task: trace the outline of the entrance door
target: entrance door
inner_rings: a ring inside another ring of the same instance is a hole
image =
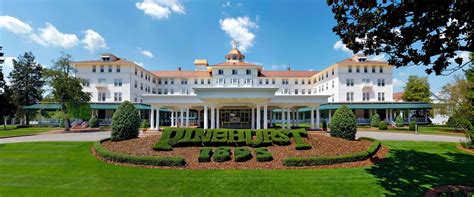
[[[98,112],[98,119],[105,119],[106,117],[106,111],[104,110],[99,109]]]
[[[221,109],[220,112],[220,118],[222,125],[223,128],[239,129],[242,128],[250,128],[251,124],[251,110],[249,109]]]

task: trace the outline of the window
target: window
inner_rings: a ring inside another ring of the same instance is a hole
[[[352,66],[348,66],[348,72],[351,73],[352,73]]]
[[[370,83],[370,79],[362,79],[362,83],[366,83],[369,84]]]
[[[298,83],[298,79],[295,79],[295,80],[294,84],[297,85]]]
[[[382,73],[383,73],[383,67],[381,65],[379,68],[379,72]]]
[[[259,79],[259,83],[260,85],[264,82],[263,81],[262,79]]]
[[[109,65],[108,68],[108,72],[111,73],[112,71],[112,65]]]
[[[194,84],[198,84],[198,79],[194,79]]]
[[[385,101],[385,93],[383,92],[379,92],[378,95],[378,101]]]
[[[137,96],[137,94],[134,94],[134,102],[137,102],[138,101]]]
[[[156,78],[154,76],[152,80],[153,84],[156,84]]]
[[[375,66],[372,66],[372,73],[375,73],[376,71]]]
[[[106,99],[106,93],[104,92],[99,92],[98,95],[98,101],[105,101]]]
[[[116,67],[116,72],[119,73],[121,72],[121,67],[122,66],[118,65]]]
[[[272,79],[272,84],[275,84],[276,82],[276,80],[274,79]]]
[[[157,93],[160,94],[162,94],[162,89],[158,89]]]
[[[305,88],[304,90],[303,88],[301,91],[301,95],[302,93],[304,95],[306,92]]]
[[[170,89],[170,94],[174,94],[174,89]]]
[[[137,68],[134,69],[134,74],[137,75],[138,71],[137,73]]]
[[[114,86],[116,86],[117,88],[117,86],[121,87],[123,82],[123,80],[121,79],[114,79]]]
[[[139,72],[141,73],[140,77],[143,78],[143,71]]]
[[[369,98],[370,94],[369,92],[363,92],[363,101],[369,101],[370,97]]]
[[[224,85],[225,83],[225,79],[223,78],[218,78],[217,83],[219,85]]]
[[[232,78],[231,80],[231,84],[234,85],[240,84],[239,83],[239,79],[237,78]]]
[[[308,79],[307,82],[309,84],[311,84],[311,79]]]
[[[184,88],[180,88],[180,94],[185,95],[189,94],[188,93],[188,89]]]
[[[211,79],[207,79],[207,84],[211,85],[209,84],[211,84]]]
[[[165,79],[164,82],[165,85],[168,84],[168,80],[170,79]]]
[[[297,95],[298,95],[298,89],[294,89],[294,94]]]
[[[303,84],[305,84],[305,80],[303,78],[301,81],[301,84],[305,85]]]
[[[354,86],[354,79],[346,79],[346,86]]]
[[[332,88],[334,88],[335,84],[334,83],[334,79],[332,82]]]
[[[134,83],[134,87],[137,88],[137,81],[135,79]]]
[[[156,94],[156,88],[152,88],[152,94]]]
[[[288,84],[288,79],[282,79],[282,84]]]
[[[168,89],[164,89],[164,94],[167,95],[168,93]]]
[[[269,83],[269,79],[266,79],[265,82],[266,85],[270,84]]]
[[[329,85],[330,84],[326,83],[326,90],[328,90]]]
[[[356,66],[356,73],[360,73],[360,66]]]
[[[98,84],[106,84],[106,79],[104,78],[98,78]]]
[[[162,80],[160,79],[158,79],[158,84],[162,84]]]
[[[251,85],[252,83],[252,79],[250,78],[246,78],[245,81],[246,86],[247,85]]]
[[[221,69],[218,70],[218,75],[223,75],[224,73],[225,72]]]
[[[82,85],[85,87],[89,87],[90,85],[90,80],[88,79],[83,79],[82,81]]]
[[[204,79],[201,79],[201,84],[204,84]]]
[[[100,67],[100,72],[103,73],[104,71],[104,66],[102,64]]]
[[[334,69],[332,69],[332,75],[334,75]]]
[[[140,83],[140,89],[143,90],[143,83]]]
[[[352,92],[347,92],[346,95],[346,101],[353,101],[354,99],[354,93]]]
[[[122,93],[120,92],[115,92],[114,95],[114,101],[119,102],[123,101],[122,100]]]
[[[174,84],[174,79],[170,79],[170,84]]]
[[[328,78],[328,73],[326,71],[326,78]]]
[[[187,84],[187,79],[181,79],[181,84],[184,85],[182,84]]]
[[[251,69],[246,69],[246,73],[247,75],[251,75]]]
[[[233,69],[232,71],[232,75],[237,75],[238,73],[236,69]]]
[[[364,66],[364,73],[367,73],[368,71],[368,67],[366,66]]]
[[[96,72],[96,66],[94,64],[92,67],[92,72],[96,73],[94,72]]]
[[[283,88],[282,90],[282,94],[289,94],[290,93],[289,88]]]
[[[378,86],[383,86],[381,87],[385,86],[385,82],[384,79],[378,79],[377,82]]]

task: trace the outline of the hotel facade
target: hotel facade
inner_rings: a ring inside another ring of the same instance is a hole
[[[320,71],[274,70],[266,70],[260,65],[253,64],[245,61],[245,56],[235,46],[226,54],[222,63],[210,65],[207,60],[194,60],[195,70],[187,70],[149,71],[132,62],[109,53],[101,54],[99,60],[73,62],[77,71],[76,76],[83,78],[83,91],[91,93],[91,108],[102,124],[110,124],[112,116],[119,103],[130,100],[140,111],[142,118],[150,120],[152,130],[158,130],[161,126],[217,128],[241,128],[264,129],[272,127],[276,124],[285,128],[307,125],[318,130],[323,120],[329,122],[336,109],[342,105],[350,107],[355,113],[359,124],[368,124],[372,114],[378,113],[382,119],[392,123],[398,113],[408,122],[413,119],[420,123],[428,123],[428,110],[432,107],[427,103],[393,102],[393,68],[387,62],[370,60],[363,56],[357,55],[338,62]]]

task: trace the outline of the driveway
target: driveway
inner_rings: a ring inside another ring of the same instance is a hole
[[[48,134],[42,134],[30,136],[18,137],[14,137],[10,138],[0,139],[0,144],[6,143],[27,142],[54,141],[95,141],[106,138],[110,137],[110,132],[91,132],[89,133],[70,133]],[[411,141],[427,141],[450,142],[459,142],[464,139],[463,137],[453,136],[438,135],[416,134],[395,133],[387,132],[377,132],[357,131],[357,137],[368,137],[377,139],[382,140],[388,140]]]

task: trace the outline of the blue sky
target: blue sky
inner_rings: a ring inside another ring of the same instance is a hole
[[[331,30],[335,23],[332,13],[324,1],[301,0],[297,2],[288,0],[234,1],[223,0],[219,1],[175,0],[75,0],[1,0],[0,5],[0,41],[8,61],[27,51],[33,51],[39,63],[48,66],[63,51],[72,55],[74,60],[86,60],[97,59],[100,53],[109,52],[140,64],[150,70],[175,70],[178,66],[184,69],[194,69],[193,59],[208,59],[211,65],[224,61],[224,56],[231,47],[230,42],[233,38],[239,42],[239,48],[245,53],[247,61],[262,64],[265,69],[283,69],[288,66],[295,70],[320,70],[338,61],[350,57],[351,53],[340,43],[338,38]],[[401,91],[408,75],[426,76],[422,67],[410,67],[395,70],[393,77],[396,81],[394,91]],[[429,79],[433,92],[438,92],[453,76],[436,76],[432,75]],[[11,63],[4,64],[4,72],[11,71]],[[383,59],[383,56],[378,56],[373,59]]]

